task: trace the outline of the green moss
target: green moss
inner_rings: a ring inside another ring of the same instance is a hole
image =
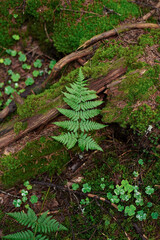
[[[111,29],[115,26],[119,24],[119,22],[131,16],[139,16],[139,11],[138,7],[134,4],[126,0],[110,1],[104,0],[100,2],[94,2],[94,4],[89,4],[85,5],[80,1],[72,1],[70,7],[73,11],[65,11],[61,12],[61,18],[59,18],[59,14],[56,19],[53,31],[53,37],[54,45],[58,51],[65,53],[69,53],[75,50],[80,44],[82,42],[89,39],[95,35],[107,31]],[[103,13],[103,9],[104,5],[108,8],[113,10],[121,15],[112,14],[106,15]],[[73,12],[78,9],[81,10],[81,9],[89,12],[93,12],[98,14],[102,16],[93,15],[92,13],[83,14],[83,15],[79,12]]]
[[[11,34],[17,33],[17,29],[21,26],[25,19],[22,13],[22,11],[14,10],[19,7],[21,3],[21,0],[14,1],[10,0],[5,0],[7,1],[1,1],[0,4],[0,17],[1,15],[0,21],[0,25],[1,25],[0,29],[0,51],[4,50],[1,47],[2,47],[6,48],[12,46],[15,42],[11,36],[13,35]],[[13,19],[13,14],[16,13],[18,13],[18,17],[14,22]],[[11,11],[13,12],[11,15],[10,12]]]
[[[141,35],[138,40],[140,46],[146,47],[147,45],[149,46],[153,46],[155,44],[159,44],[160,42],[160,34],[159,29],[151,29],[149,33]]]
[[[124,127],[128,124],[131,124],[131,126],[135,131],[136,129],[142,134],[145,132],[150,124],[158,122],[160,118],[160,115],[158,109],[159,104],[158,102],[154,111],[151,107],[143,105],[143,101],[147,101],[152,95],[158,91],[158,77],[160,73],[160,68],[157,64],[153,67],[148,67],[148,69],[142,77],[138,72],[130,71],[118,86],[118,90],[113,98],[107,102],[105,106],[102,111],[103,117],[103,121],[107,123],[108,122],[116,122],[120,124]],[[138,106],[138,110],[135,106],[137,105],[137,101],[139,101]]]
[[[27,123],[25,122],[21,122],[19,121],[15,123],[14,126],[14,132],[18,135],[21,130],[25,130],[27,127]]]
[[[152,110],[151,107],[146,104],[143,105],[138,107],[138,109],[132,112],[131,113],[129,117],[129,122],[133,130],[138,130],[142,133],[145,133],[146,129],[147,131],[148,126],[153,124],[154,122],[155,124],[156,111]]]
[[[62,146],[62,145],[52,140],[45,140],[43,137],[42,139],[27,143],[23,150],[15,154],[11,154],[0,159],[0,168],[3,173],[1,178],[2,182],[6,187],[10,187],[22,182],[28,180],[37,176],[47,171],[51,175],[55,174],[59,174],[63,169],[64,164],[69,160],[69,155]]]

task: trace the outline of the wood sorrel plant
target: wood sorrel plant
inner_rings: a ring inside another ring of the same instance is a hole
[[[76,82],[72,84],[70,88],[66,87],[68,93],[66,92],[63,93],[65,97],[63,98],[66,103],[70,106],[72,110],[66,109],[58,108],[59,112],[71,119],[66,121],[60,122],[55,122],[56,125],[68,130],[70,132],[57,136],[52,136],[52,138],[64,144],[69,149],[75,146],[76,142],[82,151],[87,150],[98,150],[103,151],[101,147],[94,141],[92,137],[87,135],[88,131],[97,130],[105,127],[105,125],[89,120],[87,120],[96,116],[101,112],[97,109],[93,109],[102,104],[102,101],[91,101],[97,98],[96,91],[90,90],[86,87],[86,81],[84,81],[84,77],[81,69],[80,68],[78,78]]]

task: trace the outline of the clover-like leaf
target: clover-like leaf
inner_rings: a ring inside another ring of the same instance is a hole
[[[32,73],[34,77],[38,77],[39,75],[39,71],[38,70],[34,70]]]
[[[11,36],[13,37],[12,38],[17,41],[20,39],[20,36],[16,34],[15,34]]]
[[[120,195],[121,200],[124,201],[128,201],[131,197],[131,195],[129,194],[123,194],[125,195]]]
[[[114,189],[114,185],[112,183],[109,187],[110,189]]]
[[[138,162],[140,165],[143,165],[144,163],[143,159],[139,159]]]
[[[144,204],[144,203],[142,198],[139,198],[138,200],[137,198],[135,202],[137,206],[143,206]]]
[[[39,198],[35,195],[32,195],[30,199],[30,202],[33,204],[37,203],[38,199]]]
[[[24,184],[24,186],[28,189],[26,190],[31,190],[32,189],[32,185],[30,185],[29,181],[25,181]]]
[[[4,65],[8,65],[7,66],[11,65],[12,62],[11,59],[7,58],[4,60]]]
[[[86,184],[83,184],[82,192],[86,193],[91,191],[91,187],[87,184],[89,183],[84,183]]]
[[[139,173],[136,171],[134,171],[133,174],[136,178],[137,177],[139,176]]]
[[[18,14],[13,14],[13,17],[16,18],[18,17]]]
[[[25,63],[25,64],[22,65],[22,68],[25,69],[30,70],[31,69],[31,65],[29,65]]]
[[[100,185],[101,189],[104,190],[106,185],[103,183],[101,184]]]
[[[154,193],[154,188],[153,188],[149,186],[148,185],[145,189],[146,194],[150,195]]]
[[[0,84],[0,88],[3,88],[4,84],[4,82],[1,82]]]
[[[56,64],[56,60],[51,60],[50,65],[49,63],[49,68],[52,69],[53,69],[54,65]]]
[[[81,205],[85,205],[86,203],[87,202],[83,199],[81,199],[80,203]]]
[[[119,199],[117,195],[112,195],[112,198],[109,200],[113,203],[119,203],[120,200]]]
[[[9,95],[15,91],[11,86],[6,86],[5,89],[5,94]]]
[[[4,63],[4,59],[2,58],[0,58],[0,63]]]
[[[131,206],[126,206],[125,208],[125,212],[124,210],[125,214],[128,214],[128,216],[132,216],[136,214],[135,213],[136,207],[133,205],[129,205]]]
[[[23,196],[27,196],[28,195],[28,191],[27,191],[23,189],[21,191],[21,195]]]
[[[79,184],[75,183],[72,184],[72,189],[75,190],[77,190],[79,188]]]
[[[113,197],[112,196],[111,192],[109,192],[107,193],[107,197],[109,200]]]
[[[39,59],[38,59],[33,63],[34,67],[39,68],[41,68],[42,64],[41,60]]]
[[[147,215],[146,212],[145,214],[143,210],[139,211],[138,211],[136,215],[136,218],[140,220],[141,221],[145,220]]]
[[[25,196],[23,196],[22,199],[23,202],[26,202],[28,198]]]
[[[22,53],[18,53],[19,55],[19,59],[18,57],[19,61],[24,62],[27,60],[26,55]]]
[[[14,73],[10,68],[8,71],[9,76],[10,75],[14,74]]]
[[[29,204],[26,204],[25,207],[27,209],[29,209]]]
[[[26,81],[25,82],[26,86],[29,86],[33,84],[34,83],[34,79],[32,77],[28,77]]]
[[[18,73],[14,73],[11,75],[11,79],[14,81],[12,82],[18,82],[20,78],[20,74]]]
[[[157,213],[159,212],[152,212],[151,215],[152,219],[158,219],[159,214]]]
[[[118,211],[122,212],[124,210],[124,206],[123,206],[119,204],[117,207],[118,207]]]
[[[13,205],[16,207],[20,207],[22,203],[21,199],[16,199],[14,200],[13,201]]]
[[[17,51],[16,50],[8,49],[6,51],[9,55],[13,56],[13,57],[17,55]]]
[[[153,204],[150,202],[148,202],[147,205],[147,207],[152,207]]]

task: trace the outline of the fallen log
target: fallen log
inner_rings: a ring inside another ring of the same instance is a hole
[[[14,124],[10,125],[8,129],[0,129],[0,148],[6,147],[7,146],[11,143],[19,139],[24,136],[28,133],[41,126],[41,125],[45,125],[59,115],[58,109],[54,108],[43,114],[38,114],[25,120],[23,120],[23,122],[27,123],[27,127],[25,130],[21,130],[18,135],[14,132]],[[96,91],[97,93],[101,93],[102,92],[106,89],[108,84],[115,80],[126,72],[127,68],[127,67],[120,66],[119,68],[110,70],[107,75],[94,80],[92,79],[88,80],[89,82],[89,88]],[[65,104],[61,106],[56,106],[59,107],[65,108],[69,107]],[[59,96],[58,98],[54,99],[55,102],[59,98],[63,96]]]

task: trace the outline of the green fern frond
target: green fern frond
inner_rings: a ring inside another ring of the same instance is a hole
[[[30,208],[29,207],[27,214],[21,211],[21,212],[8,213],[6,214],[12,217],[17,221],[23,225],[25,226],[32,227],[30,228],[34,229],[36,224],[37,218],[37,217],[34,211]]]
[[[82,134],[86,132],[93,130],[97,130],[105,127],[105,125],[87,120],[96,116],[101,112],[97,109],[93,109],[103,103],[102,101],[91,101],[97,98],[96,92],[93,90],[89,90],[86,86],[86,81],[84,81],[84,76],[80,68],[79,73],[78,80],[71,84],[70,83],[70,87],[65,87],[68,92],[64,92],[64,101],[69,105],[71,109],[67,109],[57,108],[59,112],[70,119],[70,121],[56,122],[56,125],[71,131],[71,133],[64,134],[59,136],[51,137],[54,139],[64,144],[69,149],[73,147],[77,142],[83,152],[84,149],[88,150],[89,149],[93,150],[97,149],[98,150],[103,151],[101,147],[89,136]]]
[[[80,128],[82,132],[85,132],[86,130],[86,132],[94,130],[98,130],[104,128],[105,126],[105,125],[92,121],[86,120],[88,121],[81,121],[80,124]]]
[[[52,218],[51,216],[47,216],[47,213],[49,212],[46,212],[44,213],[39,217],[38,221],[37,232],[41,232],[46,233],[55,232],[65,230],[66,230],[68,229],[54,219],[50,219]]]
[[[70,131],[77,132],[79,128],[79,122],[75,121],[77,122],[73,121],[64,121],[60,122],[54,122],[54,124],[58,126],[66,129]]]
[[[43,236],[40,234],[36,236],[35,239],[36,240],[49,240],[49,238],[45,236]]]
[[[78,96],[65,92],[62,92],[66,98],[72,101],[73,101],[78,104],[82,101],[81,100]],[[65,99],[64,97],[63,99]]]
[[[78,141],[78,145],[83,152],[86,148],[87,152],[89,149],[92,150],[98,150],[103,151],[101,147],[89,136],[86,135],[88,134],[84,134],[82,133],[79,137]]]
[[[81,68],[79,70],[78,79],[77,77],[77,82],[82,82],[84,80],[84,76]]]
[[[80,119],[84,120],[87,119],[92,118],[96,116],[100,113],[100,110],[97,109],[93,109],[84,111],[77,111],[77,112],[73,110],[67,109],[65,109],[57,108],[59,112],[66,116],[67,117],[74,121],[78,121]]]
[[[74,101],[66,98],[63,98],[66,103],[74,110],[77,111],[82,110],[86,110],[90,109],[95,108],[103,103],[103,101],[98,101],[100,100],[94,101],[92,101],[82,102],[78,104],[76,104],[78,103]]]
[[[3,239],[18,240],[34,240],[35,238],[34,237],[34,233],[29,230],[25,231],[12,234],[10,234],[6,236],[3,237]],[[44,240],[46,240],[45,238]]]
[[[95,108],[103,103],[103,101],[97,101],[99,100],[95,101],[89,101],[81,103],[79,107],[80,107],[80,109],[84,111],[85,110],[86,110],[90,109]]]
[[[69,133],[68,133],[57,136],[52,136],[52,138],[62,143],[62,144],[66,145],[67,148],[70,149],[75,146],[75,145],[77,141],[78,136],[77,133],[71,133],[73,132]]]

